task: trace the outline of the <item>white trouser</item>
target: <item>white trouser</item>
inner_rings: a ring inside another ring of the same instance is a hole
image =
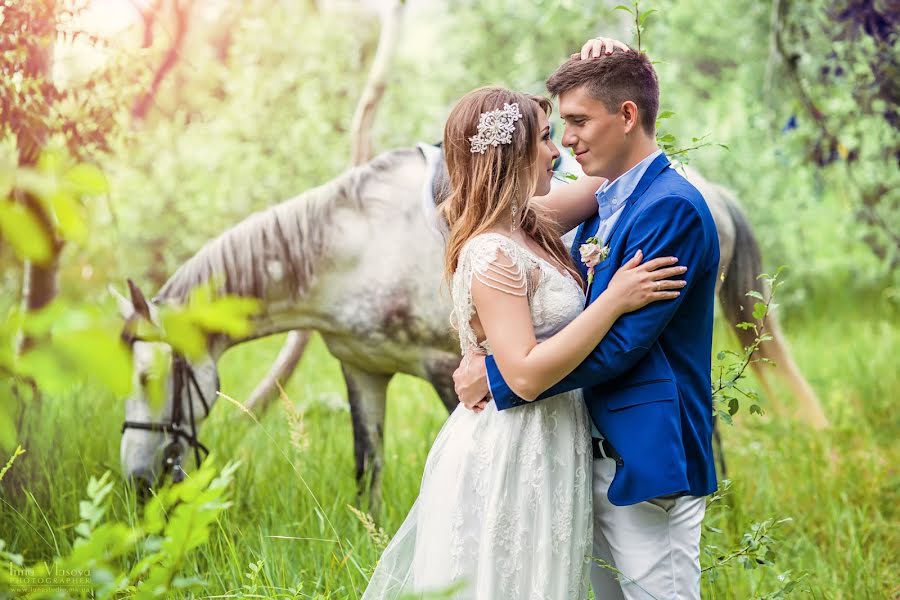
[[[594,564],[590,575],[596,600],[695,600],[700,598],[700,566],[699,562],[701,523],[705,513],[706,499],[702,497],[684,496],[668,499],[655,499],[628,506],[612,506],[607,497],[607,491],[615,473],[615,462],[611,459],[595,459],[593,465],[594,556],[614,567],[616,571]]]

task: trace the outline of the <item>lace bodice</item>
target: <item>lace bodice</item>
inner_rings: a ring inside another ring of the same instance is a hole
[[[484,233],[474,237],[463,246],[452,281],[453,312],[452,321],[459,334],[461,349],[464,355],[471,349],[490,354],[489,342],[479,343],[470,323],[475,311],[471,292],[472,276],[488,272],[492,263],[497,263],[500,252],[525,279],[525,292],[528,297],[536,338],[539,342],[549,338],[570,322],[583,310],[585,296],[580,286],[570,275],[561,273],[558,269],[526,247],[499,233]]]

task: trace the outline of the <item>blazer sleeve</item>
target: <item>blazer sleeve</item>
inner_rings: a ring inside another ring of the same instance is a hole
[[[677,256],[680,265],[689,267],[684,277],[688,282],[677,299],[654,302],[638,310],[621,316],[588,357],[572,372],[541,395],[538,400],[575,389],[591,387],[613,379],[630,369],[647,353],[691,291],[693,284],[706,270],[710,242],[701,217],[696,207],[684,197],[669,195],[653,201],[645,207],[626,236],[622,265],[641,248],[646,260],[666,256]],[[501,410],[528,403],[512,392],[504,380],[492,356],[488,356],[486,363],[488,381],[497,409]]]

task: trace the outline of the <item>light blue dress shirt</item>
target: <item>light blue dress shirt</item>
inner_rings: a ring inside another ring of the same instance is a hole
[[[662,150],[658,149],[612,182],[606,181],[598,190],[595,195],[599,208],[600,223],[596,235],[602,246],[606,244],[610,233],[621,215],[626,202],[655,158],[661,154]]]

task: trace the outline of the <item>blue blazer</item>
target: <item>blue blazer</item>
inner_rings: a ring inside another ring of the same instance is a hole
[[[582,364],[537,400],[582,387],[593,422],[623,458],[607,493],[611,504],[628,505],[671,494],[710,495],[717,487],[712,448],[711,354],[714,302],[719,258],[718,237],[714,221],[700,192],[670,167],[668,159],[662,154],[652,162],[629,199],[609,237],[610,255],[596,267],[593,282],[587,292],[587,304],[599,297],[617,269],[642,248],[646,260],[669,255],[677,257],[680,265],[688,266],[687,283],[678,299],[659,301],[622,316]],[[486,358],[492,397],[500,410],[528,404],[509,389],[492,356]],[[577,249],[599,229],[599,215],[579,226],[572,249],[573,259],[587,277]]]

